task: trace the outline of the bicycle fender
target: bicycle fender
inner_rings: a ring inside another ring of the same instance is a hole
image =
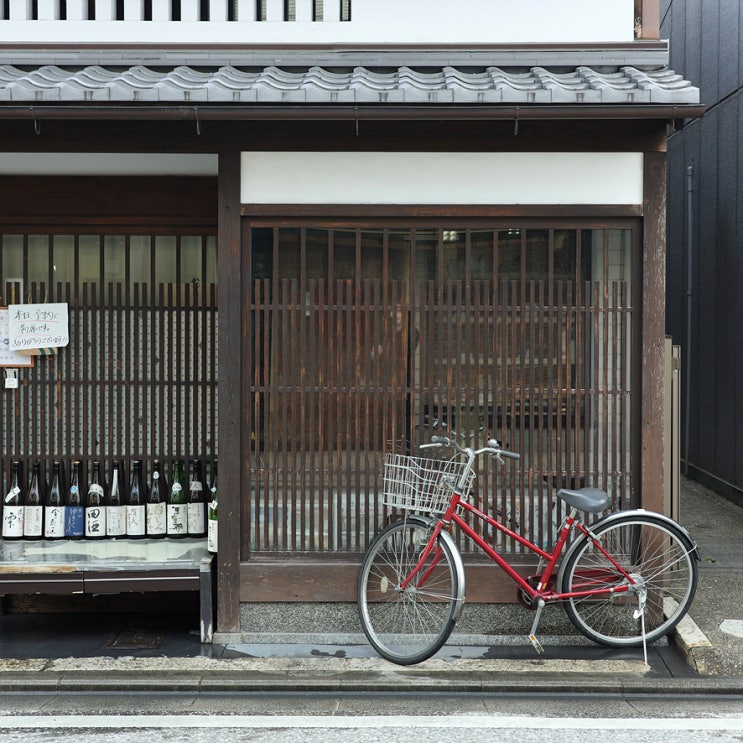
[[[458,592],[456,598],[456,605],[453,619],[456,621],[461,614],[464,607],[465,599],[465,575],[464,566],[459,551],[453,538],[447,530],[443,529],[439,532],[439,537],[445,542],[449,548],[452,555],[453,562],[457,577]],[[405,516],[403,520],[409,523],[413,523],[429,529],[433,529],[437,522],[437,518],[415,514]]]
[[[660,513],[643,509],[632,509],[630,510],[616,511],[587,526],[592,531],[625,517],[640,516],[647,517],[678,529],[687,539],[691,548],[691,552],[698,561],[700,560],[697,550],[697,546],[687,530],[672,518]],[[557,576],[557,587],[561,586],[564,573],[564,568],[573,552],[580,548],[586,538],[584,535],[574,540],[561,560]]]
[[[456,605],[453,618],[456,622],[463,610],[465,601],[465,575],[464,566],[459,551],[453,538],[449,532],[445,530],[441,530],[439,537],[448,545],[453,557],[453,561],[457,575],[458,592],[456,598]]]

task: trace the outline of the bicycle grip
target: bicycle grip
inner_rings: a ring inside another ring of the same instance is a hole
[[[452,443],[448,437],[436,436],[432,436],[430,443],[440,445],[448,446]]]

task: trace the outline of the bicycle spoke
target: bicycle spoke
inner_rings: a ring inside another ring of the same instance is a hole
[[[445,642],[453,628],[458,587],[452,554],[445,545],[438,543],[426,554],[428,528],[407,519],[392,525],[383,531],[370,547],[359,575],[359,612],[363,628],[370,642],[382,656],[394,662],[404,664],[418,662],[434,654]]]
[[[565,605],[566,612],[578,629],[596,642],[608,645],[638,645],[642,643],[644,621],[647,639],[651,642],[667,633],[687,611],[696,589],[697,571],[692,545],[673,524],[648,514],[628,514],[594,530],[600,549],[593,540],[585,539],[568,558],[563,575],[562,591],[567,592],[597,591],[596,594],[570,598]],[[671,617],[664,616],[663,599],[669,596],[676,600],[678,607]],[[626,590],[610,594],[603,592],[625,585]],[[640,607],[640,596],[645,595],[644,605]],[[626,575],[619,571],[612,561],[620,566]],[[641,607],[642,613],[634,615]]]

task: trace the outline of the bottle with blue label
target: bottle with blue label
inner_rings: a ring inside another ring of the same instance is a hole
[[[69,539],[82,539],[84,536],[84,508],[82,494],[80,488],[80,462],[74,460],[70,485],[67,495],[67,500],[65,510],[65,537]]]

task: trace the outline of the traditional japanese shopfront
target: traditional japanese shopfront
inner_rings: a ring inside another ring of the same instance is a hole
[[[381,467],[384,451],[410,452],[443,425],[477,441],[494,434],[523,456],[516,465],[479,471],[475,496],[483,506],[504,512],[538,541],[549,542],[559,514],[551,499],[554,483],[586,483],[609,489],[616,504],[662,508],[665,203],[665,140],[667,124],[701,114],[696,91],[677,79],[649,78],[664,100],[588,104],[576,97],[558,105],[508,101],[507,85],[498,104],[472,103],[470,91],[483,82],[481,72],[460,72],[445,103],[437,100],[442,71],[415,74],[397,69],[389,74],[388,96],[364,105],[338,103],[338,90],[357,84],[358,69],[313,105],[288,102],[144,104],[132,101],[121,78],[121,99],[108,107],[81,99],[40,106],[32,99],[2,105],[0,126],[7,155],[0,155],[0,266],[2,303],[58,301],[70,305],[71,346],[20,371],[20,389],[3,397],[3,477],[17,456],[47,459],[220,459],[219,632],[251,627],[251,611],[262,604],[353,601],[360,554],[386,516],[381,500]],[[505,601],[498,577],[473,564],[468,601]],[[187,84],[193,98],[217,85],[219,73],[207,73]],[[294,82],[305,100],[322,75],[314,67]],[[412,104],[392,103],[413,76],[417,92]],[[71,72],[55,86],[73,91],[81,73]],[[259,96],[258,83],[245,79],[241,89]],[[616,82],[599,79],[594,89],[609,91]],[[627,85],[638,97],[643,89],[627,76]]]

